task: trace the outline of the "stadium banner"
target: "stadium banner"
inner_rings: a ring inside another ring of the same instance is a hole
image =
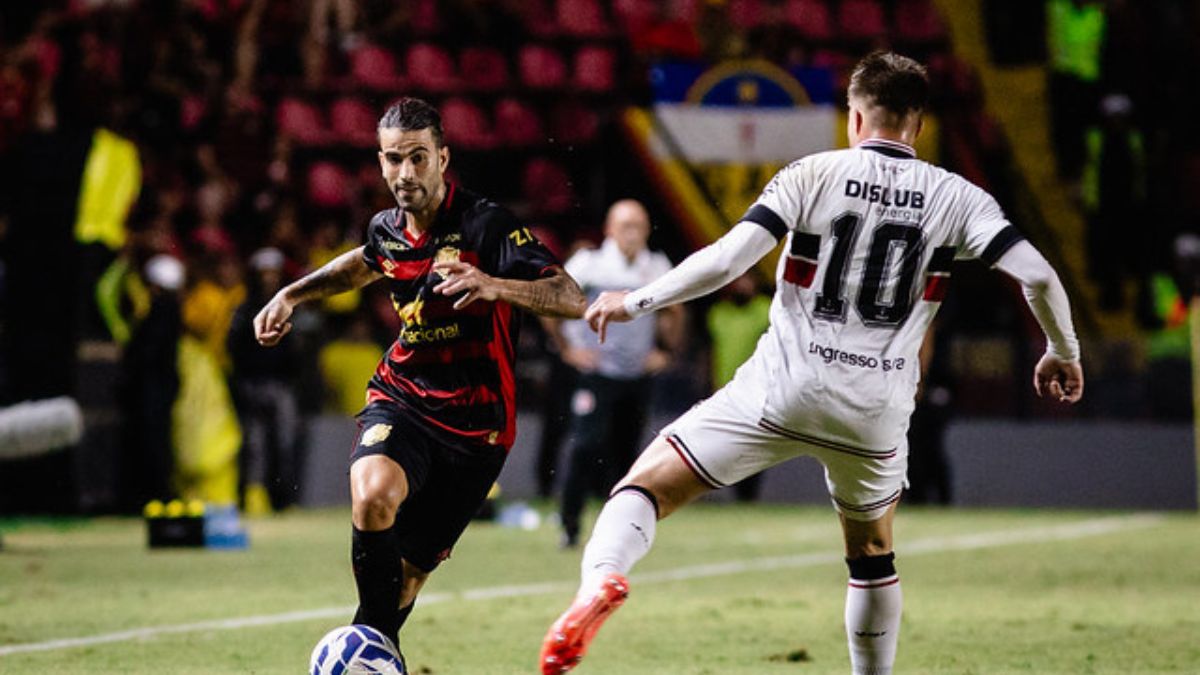
[[[627,108],[622,118],[623,130],[694,249],[720,238],[745,212],[778,169],[800,157],[845,146],[846,112],[834,104],[834,76],[829,70],[813,68],[786,70],[764,60],[728,61],[713,66],[673,63],[658,64],[650,70],[655,101],[651,108]],[[929,160],[936,145],[936,124],[927,118],[918,153]],[[758,269],[765,279],[773,279],[777,253],[762,260]]]

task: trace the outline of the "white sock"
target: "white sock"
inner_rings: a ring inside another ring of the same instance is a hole
[[[901,618],[902,594],[898,576],[893,574],[883,578],[867,580],[850,579],[846,596],[845,623],[853,675],[891,675],[896,652]]]
[[[605,575],[615,572],[626,575],[632,568],[651,548],[655,534],[657,511],[649,496],[637,490],[623,489],[614,494],[607,502],[598,516],[581,561],[581,577],[580,594],[593,592]]]

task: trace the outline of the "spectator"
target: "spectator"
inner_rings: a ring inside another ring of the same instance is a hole
[[[1131,243],[1127,234],[1128,223],[1137,221],[1144,212],[1147,182],[1145,146],[1141,132],[1134,126],[1132,101],[1124,94],[1112,94],[1102,99],[1100,107],[1100,124],[1088,129],[1086,139],[1086,158],[1081,185],[1081,196],[1088,220],[1089,273],[1101,288],[1101,306],[1112,311],[1124,306],[1124,281],[1130,272],[1145,273],[1144,255],[1138,249],[1142,238],[1134,238]]]
[[[1096,0],[1049,0],[1047,6],[1047,35],[1050,63],[1049,85],[1051,136],[1059,178],[1077,180],[1085,157],[1083,131],[1091,124],[1099,97],[1097,89],[1101,74],[1101,53],[1106,21],[1103,3]]]
[[[181,333],[181,317],[179,295],[184,283],[185,272],[183,264],[173,257],[159,254],[148,261],[144,269],[145,287],[151,298],[149,311],[132,329],[123,357],[122,411],[123,415],[122,509],[136,512],[149,499],[167,500],[175,496],[170,480],[173,464],[171,413],[179,391],[178,346]]]
[[[659,314],[658,325],[649,317],[613,328],[605,343],[598,343],[581,320],[562,325],[563,360],[581,373],[571,401],[572,414],[568,469],[562,492],[560,513],[564,548],[577,546],[581,514],[593,479],[600,475],[605,492],[633,462],[649,405],[649,377],[665,369],[671,360],[668,352],[658,348],[655,337],[676,348],[682,321],[681,308]],[[672,267],[664,254],[651,252],[647,247],[651,226],[644,206],[633,200],[621,200],[610,206],[605,223],[605,239],[599,249],[578,251],[565,265],[567,272],[576,279],[591,300],[604,291],[638,286],[659,277]]]
[[[771,298],[760,290],[752,273],[747,273],[738,277],[727,286],[723,297],[710,308],[707,318],[707,326],[712,342],[711,377],[712,391],[718,390],[732,380],[735,372],[752,354],[760,337],[769,327],[769,313]],[[761,482],[761,474],[757,474],[738,483],[734,488],[739,501],[752,501],[757,498]]]
[[[252,255],[250,264],[253,274],[246,300],[235,312],[228,338],[228,347],[233,366],[232,388],[243,437],[240,464],[242,475],[244,510],[248,516],[263,515],[294,504],[298,495],[301,458],[301,428],[294,380],[301,367],[295,340],[273,350],[259,345],[254,335],[253,316],[282,287],[284,256],[278,249],[264,248]]]

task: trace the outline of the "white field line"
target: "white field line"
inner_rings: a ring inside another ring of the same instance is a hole
[[[1014,530],[1007,530],[913,540],[901,545],[897,551],[904,557],[944,552],[981,549],[1044,542],[1058,542],[1152,527],[1164,519],[1160,514],[1140,514],[1131,516],[1100,518],[1061,524]],[[29,652],[48,651],[151,638],[161,635],[237,629],[322,619],[343,618],[354,613],[353,605],[310,610],[141,628],[91,636],[0,646],[0,656]],[[635,584],[656,583],[786,569],[794,569],[842,562],[842,554],[837,552],[819,552],[790,556],[756,558],[682,567],[630,576]],[[422,605],[459,601],[475,601],[571,592],[575,590],[576,581],[557,581],[518,585],[505,585],[423,595],[420,599]]]

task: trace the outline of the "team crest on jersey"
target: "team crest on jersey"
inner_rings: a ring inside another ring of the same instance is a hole
[[[434,260],[435,264],[442,264],[459,262],[461,255],[461,251],[456,248],[447,246],[439,249],[436,253]],[[438,271],[438,274],[444,278],[447,276],[443,273]]]
[[[394,303],[397,313],[405,327],[424,325],[423,313],[424,302],[420,297],[401,307]]]
[[[386,259],[381,259],[380,263],[382,268],[385,275],[391,277],[397,265],[396,263],[390,260]]]
[[[391,425],[379,423],[372,426],[363,434],[361,441],[362,447],[371,447],[386,440],[390,434],[392,429]]]

